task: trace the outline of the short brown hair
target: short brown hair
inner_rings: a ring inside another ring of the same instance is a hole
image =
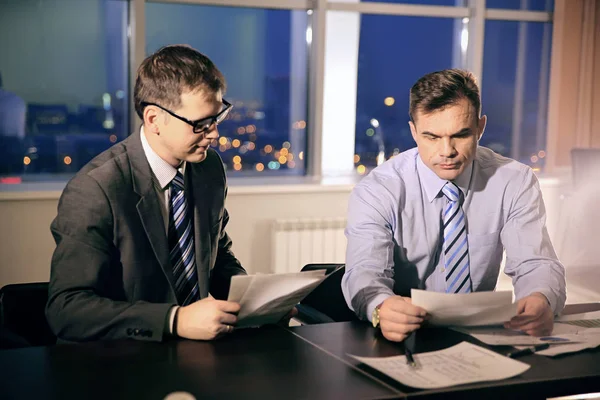
[[[226,83],[223,75],[209,58],[187,45],[172,45],[163,47],[145,59],[138,68],[134,91],[134,103],[136,112],[143,120],[143,108],[141,104],[145,102],[156,103],[166,108],[177,109],[181,104],[181,94],[185,91],[207,90],[209,93],[224,92],[226,88]]]
[[[441,110],[451,105],[455,104],[460,100],[464,98],[468,99],[475,109],[477,117],[480,115],[481,107],[480,92],[475,77],[471,72],[458,69],[448,69],[427,74],[418,80],[412,87],[410,91],[410,97],[409,116],[414,123],[417,111],[427,114],[437,110]]]

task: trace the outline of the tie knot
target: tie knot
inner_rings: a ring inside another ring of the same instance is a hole
[[[184,179],[182,174],[178,171],[176,175],[171,182],[172,187],[176,190],[180,191],[184,189]]]
[[[446,196],[449,201],[454,202],[458,201],[460,197],[460,190],[455,184],[451,182],[447,182],[443,188],[442,189],[443,194]]]

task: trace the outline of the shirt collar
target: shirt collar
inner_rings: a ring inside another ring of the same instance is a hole
[[[420,179],[425,191],[428,201],[431,202],[438,196],[447,181],[440,178],[428,167],[422,161],[421,157],[417,152],[417,169]],[[473,166],[473,162],[471,162],[457,179],[453,181],[461,190],[466,197],[471,179],[471,177]]]
[[[140,129],[141,140],[143,149],[152,171],[158,183],[159,187],[163,190],[169,185],[177,173],[178,169],[174,167],[160,157],[152,148],[149,144],[146,137],[145,137],[143,126]],[[184,174],[185,170],[185,162],[182,162],[178,170]]]

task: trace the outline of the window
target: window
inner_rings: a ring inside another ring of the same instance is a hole
[[[374,2],[387,3],[406,4],[421,5],[425,5],[458,6],[462,6],[463,0],[361,0],[364,2]]]
[[[186,43],[208,55],[223,72],[229,84],[225,98],[234,104],[234,110],[219,128],[221,137],[215,148],[220,153],[231,176],[305,175],[307,159],[312,174],[326,177],[347,175],[355,171],[364,173],[395,154],[414,146],[408,125],[409,88],[422,74],[450,67],[468,68],[481,78],[483,112],[488,115],[488,126],[481,144],[540,169],[544,167],[547,106],[553,0],[378,0],[317,2],[314,17],[310,2],[291,0],[251,0],[230,2],[231,6],[208,6],[204,0],[181,2],[138,1],[131,10],[145,7],[130,41],[128,30],[130,0],[4,0],[0,17],[0,71],[4,85],[0,97],[0,182],[51,180],[65,180],[97,154],[128,136],[136,116],[131,114],[130,54],[150,54],[166,44]],[[309,135],[313,140],[314,157],[307,153]],[[142,28],[144,39],[134,40]],[[262,8],[271,1],[275,9]],[[308,96],[309,76],[313,91]],[[325,21],[319,20],[324,7]]]
[[[487,0],[487,7],[501,7],[517,11],[505,15],[510,21],[499,20],[500,14],[496,13],[486,20],[480,35],[477,23],[472,24],[466,15],[461,18],[413,17],[400,15],[403,10],[380,7],[379,11],[397,15],[361,15],[358,69],[354,166],[358,174],[364,174],[392,156],[415,146],[408,124],[409,90],[416,80],[426,73],[453,67],[470,69],[478,76],[482,91],[482,112],[488,116],[488,124],[480,144],[531,166],[536,170],[543,170],[545,163],[546,124],[552,27],[548,13],[548,22],[531,22],[519,21],[521,13],[524,20],[533,17],[543,21],[539,14],[532,16],[532,11],[552,11],[552,1],[501,1]],[[410,3],[432,4],[425,0]],[[482,52],[476,50],[483,40]]]
[[[127,37],[128,5],[126,1],[116,0],[3,0],[0,16],[0,72],[4,86],[0,90],[0,182],[13,182],[60,179],[70,176],[98,154],[129,134],[128,53]]]
[[[482,86],[482,111],[488,118],[486,130],[480,143],[498,152],[539,169],[543,169],[545,158],[546,126],[551,37],[551,24],[547,23],[500,21],[487,21],[485,29],[485,41]]]
[[[230,176],[287,174],[304,175],[307,123],[307,68],[308,62],[307,31],[309,17],[306,11],[273,10],[265,9],[155,3],[146,3],[146,54],[150,54],[166,44],[183,43],[188,44],[207,55],[224,74],[228,84],[228,89],[225,98],[235,106],[229,117],[219,126],[220,140],[214,147],[221,155]]]
[[[554,0],[486,0],[486,7],[491,8],[509,9],[516,10],[543,11],[552,11],[554,8]]]
[[[462,23],[460,19],[393,16],[363,15],[361,20],[358,71],[355,158],[355,166],[360,174],[364,174],[368,169],[380,164],[391,156],[415,146],[408,124],[409,94],[410,88],[418,78],[427,73],[443,69],[463,66],[463,56],[460,42]]]

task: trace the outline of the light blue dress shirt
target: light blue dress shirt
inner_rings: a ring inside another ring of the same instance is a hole
[[[409,297],[411,288],[445,292],[445,272],[442,254],[441,213],[447,201],[441,190],[446,182],[425,165],[415,148],[400,154],[376,168],[357,185],[350,196],[346,232],[347,241],[346,270],[342,283],[342,289],[347,302],[360,318],[369,320],[374,308],[387,298],[395,294]],[[555,313],[562,311],[566,298],[565,272],[555,253],[545,226],[545,209],[537,178],[528,166],[478,146],[474,162],[454,181],[464,194],[463,210],[465,214],[473,291],[490,291],[495,289],[504,252],[506,251],[505,273],[512,278],[517,300],[538,291],[545,295]]]

